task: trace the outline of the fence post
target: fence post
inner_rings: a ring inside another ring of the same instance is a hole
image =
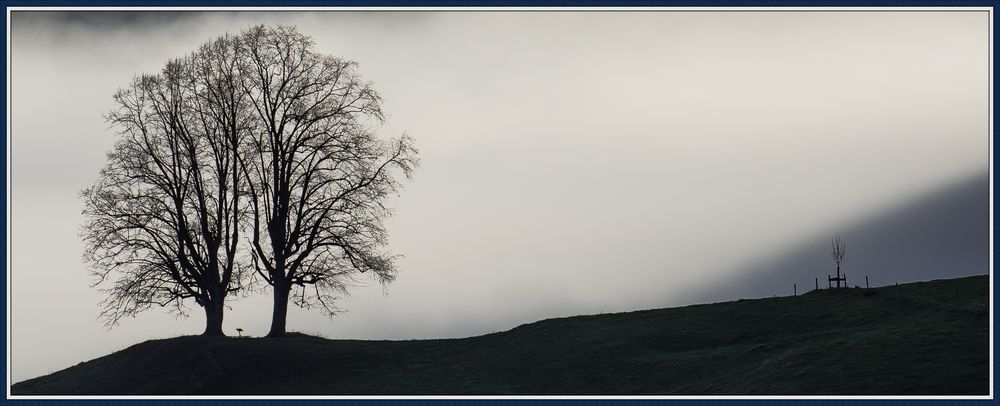
[[[828,273],[828,288],[832,288],[832,283],[830,275]]]
[[[797,285],[795,284],[793,284],[793,296],[797,296]]]
[[[866,288],[870,288],[868,277],[866,274],[865,278],[866,284]]]
[[[819,278],[815,278],[816,290],[819,290],[818,279]]]

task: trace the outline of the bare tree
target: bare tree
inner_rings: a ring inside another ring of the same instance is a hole
[[[82,233],[87,249],[84,257],[107,296],[101,315],[109,326],[154,306],[171,306],[176,313],[184,314],[183,300],[191,298],[206,312],[205,335],[221,335],[226,296],[242,286],[244,271],[237,248],[240,226],[247,209],[241,206],[239,152],[250,124],[246,100],[238,75],[237,38],[227,36],[207,43],[189,56],[169,62],[160,74],[139,76],[113,96],[116,106],[107,118],[120,132],[120,137],[108,156],[108,163],[93,186],[83,191],[85,221]]]
[[[285,335],[288,300],[292,295],[296,304],[306,308],[316,306],[331,314],[338,312],[333,301],[355,282],[358,274],[367,273],[383,285],[392,281],[396,273],[393,255],[381,249],[388,241],[383,219],[392,213],[384,204],[386,198],[400,190],[399,174],[408,178],[418,163],[412,140],[406,136],[386,142],[378,138],[373,131],[383,120],[380,96],[357,75],[355,62],[315,53],[311,39],[292,28],[256,26],[242,33],[243,57],[241,66],[244,89],[253,107],[259,127],[250,143],[251,152],[243,156],[252,214],[251,250],[258,275],[273,287],[273,314],[268,337]]]
[[[837,288],[841,287],[841,274],[840,269],[847,259],[846,255],[847,247],[838,233],[832,240],[831,247],[831,258],[835,261],[837,268]]]
[[[268,28],[260,25],[235,36],[226,36],[209,42],[185,58],[171,61],[159,75],[142,75],[115,95],[116,109],[107,116],[121,134],[96,185],[84,191],[86,221],[83,234],[91,270],[108,295],[102,313],[109,325],[158,304],[183,313],[183,301],[190,298],[206,309],[206,334],[222,334],[223,309],[228,294],[243,287],[246,263],[273,288],[274,306],[270,336],[284,335],[289,298],[302,307],[317,306],[332,314],[338,311],[334,303],[365,272],[384,285],[395,278],[395,256],[382,250],[388,239],[383,220],[392,213],[384,201],[402,188],[397,176],[409,177],[419,161],[410,137],[382,141],[373,132],[383,121],[380,96],[357,75],[354,62],[314,53],[311,39],[290,27]],[[242,229],[249,231],[248,247],[239,245]]]

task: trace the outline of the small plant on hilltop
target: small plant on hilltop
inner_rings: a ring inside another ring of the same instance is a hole
[[[846,246],[838,232],[838,234],[833,238],[831,245],[831,256],[837,267],[836,271],[837,273],[837,288],[841,287],[841,283],[842,279],[840,270],[842,265],[846,262]]]

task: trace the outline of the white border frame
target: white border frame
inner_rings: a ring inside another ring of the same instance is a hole
[[[993,183],[994,93],[994,44],[993,7],[223,7],[217,6],[195,7],[138,7],[134,6],[76,7],[33,7],[6,7],[6,113],[6,208],[6,293],[6,398],[12,400],[250,400],[313,400],[317,399],[336,400],[497,400],[501,399],[518,400],[735,400],[908,400],[992,400],[994,393],[994,271],[994,213]],[[990,225],[989,248],[990,268],[989,272],[990,312],[990,385],[989,395],[930,396],[878,395],[874,396],[852,395],[793,395],[789,396],[751,395],[742,396],[734,395],[673,395],[573,396],[529,395],[503,396],[416,395],[412,396],[400,395],[385,396],[375,395],[339,395],[317,396],[307,395],[219,396],[215,395],[197,396],[135,396],[113,395],[103,396],[11,395],[11,308],[10,290],[11,270],[11,119],[11,13],[15,11],[227,11],[231,12],[252,11],[294,11],[298,12],[323,11],[533,11],[717,11],[721,12],[740,11],[746,12],[791,11],[987,11],[989,20],[989,109]]]

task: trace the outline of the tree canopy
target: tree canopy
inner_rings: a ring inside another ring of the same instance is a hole
[[[192,299],[206,311],[206,334],[222,334],[223,309],[228,295],[259,279],[271,287],[274,303],[270,335],[284,335],[287,305],[294,287],[298,287],[292,302],[303,307],[319,307],[331,315],[338,311],[333,299],[346,293],[359,274],[369,274],[382,285],[391,282],[396,275],[395,256],[384,249],[388,236],[382,220],[392,214],[385,199],[401,190],[400,176],[409,178],[418,164],[417,153],[409,136],[384,141],[375,134],[384,119],[379,94],[359,76],[355,62],[314,52],[312,39],[291,27],[255,26],[237,35],[226,35],[207,42],[189,55],[168,62],[159,74],[141,75],[114,94],[115,109],[106,116],[120,135],[94,185],[83,191],[85,221],[82,234],[88,250],[84,257],[106,295],[101,314],[109,325],[154,306],[168,306],[182,314],[184,299]]]

